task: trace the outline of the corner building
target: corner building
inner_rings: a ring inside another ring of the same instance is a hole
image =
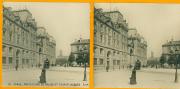
[[[162,45],[162,54],[165,58],[166,61],[169,61],[167,60],[171,57],[170,56],[175,54],[180,55],[180,40],[176,40],[176,41],[172,39],[172,40],[167,42]],[[176,49],[177,51],[178,52],[175,51]]]
[[[129,53],[131,48],[130,45],[132,45],[133,42],[134,47],[133,51],[132,56],[131,55],[129,61],[130,65],[133,65],[134,66],[136,61],[138,60],[140,61],[142,66],[148,65],[147,64],[147,42],[144,38],[144,37],[139,34],[135,28],[130,28],[128,32],[128,45],[129,45],[128,47]]]
[[[43,64],[43,60],[44,60],[47,58],[49,58],[51,64],[54,64],[55,62],[55,51],[56,43],[53,37],[49,36],[47,32],[39,32],[39,29],[36,22],[31,13],[26,9],[15,11],[11,10],[13,9],[9,7],[3,7],[3,37],[2,35],[3,40],[2,44],[3,48],[2,60],[3,64],[3,69],[11,69],[15,68],[16,65],[18,65],[18,68],[26,68],[35,67]],[[43,33],[43,37],[42,35]]]
[[[128,56],[129,55],[128,48],[128,25],[124,19],[122,14],[118,11],[115,11],[103,12],[101,8],[99,9],[95,8],[94,11],[94,70],[105,70],[108,65],[109,67],[109,69],[112,70],[128,67]]]
[[[81,50],[85,50],[82,48],[86,48],[86,53],[89,55],[90,41],[89,39],[84,39],[80,38],[80,39],[75,41],[71,43],[71,52],[75,57],[76,60],[78,56],[78,54],[82,53],[79,51]]]

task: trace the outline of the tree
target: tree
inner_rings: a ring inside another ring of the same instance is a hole
[[[180,63],[180,53],[177,58],[179,58],[177,60],[179,65]]]
[[[155,59],[152,59],[147,61],[147,65],[153,67],[159,64],[160,63],[159,60]]]
[[[166,64],[166,60],[164,55],[161,55],[160,60],[161,67],[164,67],[163,65],[164,65],[165,62]]]
[[[75,57],[73,53],[70,53],[70,55],[68,59],[69,65],[72,66],[72,64],[75,60]]]
[[[62,66],[67,63],[68,63],[68,59],[64,58],[57,58],[56,61],[56,65],[61,65]]]
[[[81,66],[81,65],[84,61],[83,56],[81,53],[79,53],[76,60],[77,64]]]
[[[167,63],[172,67],[172,65],[176,63],[176,59],[174,55],[170,55],[170,56]]]
[[[90,60],[89,56],[90,58],[89,51],[85,57],[86,63],[88,63],[89,65],[90,61],[89,58]]]

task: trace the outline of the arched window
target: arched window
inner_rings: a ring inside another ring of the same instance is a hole
[[[3,28],[3,38],[6,37],[6,28]]]
[[[9,40],[12,41],[12,40],[13,36],[12,38],[13,32],[10,28],[9,38],[10,36]]]
[[[100,48],[100,54],[103,54],[103,48]]]

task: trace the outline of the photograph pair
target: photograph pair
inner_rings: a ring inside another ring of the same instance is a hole
[[[94,88],[180,88],[180,83],[178,78],[180,74],[180,4],[140,3],[93,3],[93,9],[90,3],[70,3],[56,2],[51,3],[45,2],[4,2],[3,5],[2,17],[3,21],[2,28],[2,86],[9,87],[7,86],[25,87],[23,86],[32,87],[54,87],[89,88],[92,84]]]

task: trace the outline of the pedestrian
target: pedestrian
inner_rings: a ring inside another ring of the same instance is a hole
[[[109,69],[109,66],[106,66],[106,70],[108,73]]]
[[[46,83],[46,71],[43,67],[40,77],[40,83],[42,84]]]
[[[47,60],[44,60],[43,68],[48,69],[49,67],[49,62],[47,58],[45,59]]]
[[[18,69],[18,65],[15,66],[16,72]]]
[[[136,80],[136,68],[134,66],[130,79],[130,84],[132,84],[133,85],[137,83]]]

